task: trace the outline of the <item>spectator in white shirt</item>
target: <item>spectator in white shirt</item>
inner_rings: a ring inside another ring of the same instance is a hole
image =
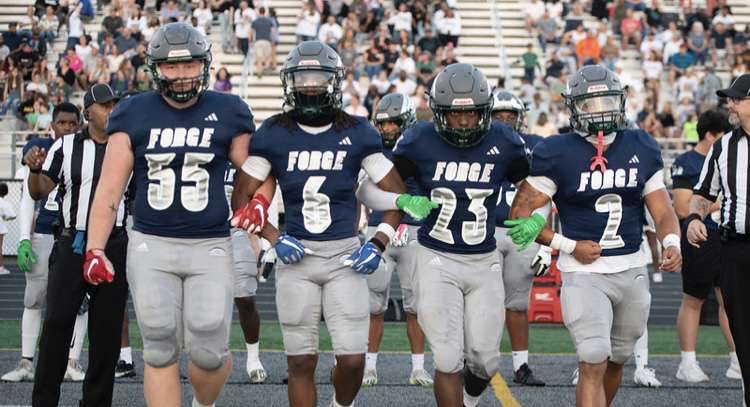
[[[255,13],[248,5],[247,1],[243,0],[240,4],[240,8],[235,11],[234,19],[235,27],[235,35],[238,41],[238,45],[243,55],[247,55],[249,47],[249,38],[252,21],[255,19]]]
[[[448,43],[452,43],[454,47],[458,46],[459,37],[461,33],[462,27],[460,17],[453,9],[449,9],[445,12],[445,16],[439,22],[436,22],[436,28],[439,34],[438,38],[441,45],[445,47]]]
[[[320,20],[320,15],[312,6],[309,2],[304,2],[302,11],[298,17],[297,27],[295,33],[298,38],[298,42],[300,42],[314,39],[318,32],[318,27]]]
[[[531,31],[536,25],[537,21],[541,18],[544,13],[545,9],[545,3],[539,0],[530,0],[525,6],[522,13],[526,20],[526,25],[528,30]]]
[[[392,85],[396,86],[396,91],[403,94],[411,96],[415,92],[417,85],[415,81],[409,78],[405,71],[401,71],[397,80],[392,81]]]
[[[360,104],[360,96],[356,94],[351,95],[350,104],[344,108],[345,112],[350,115],[355,116],[369,117],[369,113],[367,109]]]
[[[83,34],[83,27],[82,23],[80,19],[80,13],[82,6],[80,2],[70,4],[71,11],[68,17],[67,26],[68,24],[68,37],[67,41],[66,48],[67,49],[74,46],[79,43],[79,39]]]
[[[735,18],[729,12],[729,7],[722,7],[713,19],[712,21],[712,25],[715,25],[722,22],[728,30],[733,30],[735,23]]]
[[[337,24],[334,16],[328,16],[326,24],[322,25],[318,33],[318,39],[326,44],[335,50],[337,50],[337,45],[339,41],[343,36],[343,30],[341,26]]]
[[[399,11],[390,18],[388,22],[389,25],[393,25],[394,29],[394,33],[398,33],[402,30],[404,30],[411,34],[412,28],[412,15],[410,11],[408,11],[407,4],[402,2],[399,6]]]
[[[193,12],[193,17],[196,17],[197,19],[198,26],[203,27],[204,31],[209,33],[211,24],[213,19],[213,15],[210,8],[207,7],[205,0],[201,0],[198,5],[198,7]]]
[[[648,56],[654,51],[660,59],[662,51],[663,50],[664,44],[656,38],[654,32],[649,32],[649,33],[644,41],[642,41],[640,49],[642,56]]]
[[[384,95],[387,91],[391,84],[391,83],[388,79],[386,70],[381,70],[377,77],[373,78],[371,82],[372,85],[376,86],[379,95]]]
[[[643,62],[642,67],[645,79],[650,80],[660,80],[663,69],[663,65],[656,51],[652,51],[643,55],[647,56]]]
[[[395,79],[402,71],[406,72],[410,78],[415,78],[416,74],[416,66],[415,62],[407,52],[406,50],[401,50],[399,57],[396,61],[394,67],[391,79]]]

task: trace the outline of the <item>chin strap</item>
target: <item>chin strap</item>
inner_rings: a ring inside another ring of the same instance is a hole
[[[591,159],[592,163],[589,170],[594,171],[598,166],[601,172],[606,171],[606,163],[609,161],[604,157],[603,157],[604,137],[603,131],[599,130],[597,136],[597,152],[596,156]]]

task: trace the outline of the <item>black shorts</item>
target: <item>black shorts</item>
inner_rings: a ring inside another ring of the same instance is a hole
[[[683,258],[682,273],[683,292],[693,297],[705,300],[713,287],[719,287],[720,275],[720,249],[721,245],[719,231],[714,229],[707,229],[708,233],[708,240],[702,244],[700,248],[696,248],[688,243],[685,231],[683,228],[681,248]]]

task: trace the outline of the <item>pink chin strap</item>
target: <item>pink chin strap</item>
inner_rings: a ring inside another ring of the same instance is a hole
[[[589,170],[594,171],[598,166],[601,172],[606,171],[606,164],[608,161],[603,155],[603,150],[604,142],[603,138],[604,136],[603,131],[599,130],[597,136],[597,152],[596,156],[591,159],[592,162]]]

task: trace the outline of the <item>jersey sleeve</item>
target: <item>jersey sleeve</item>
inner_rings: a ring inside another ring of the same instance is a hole
[[[661,148],[657,141],[649,134],[642,130],[638,130],[639,135],[643,143],[644,147],[648,152],[649,156],[653,158],[650,161],[651,165],[646,174],[646,179],[650,179],[655,174],[662,171],[664,166],[663,160],[661,152]]]
[[[250,106],[237,96],[232,95],[232,110],[235,112],[226,119],[230,121],[229,128],[238,130],[233,136],[234,137],[243,134],[255,132],[256,128],[255,127],[254,116],[250,107]]]
[[[560,151],[561,146],[556,144],[560,144],[558,139],[547,139],[537,144],[533,150],[530,165],[529,175],[535,177],[546,177],[558,185],[560,180],[559,175],[561,171],[557,168],[558,164],[561,160]]]
[[[56,184],[60,181],[63,171],[63,163],[64,159],[63,150],[63,142],[66,137],[62,137],[56,140],[48,152],[42,167],[42,173],[49,178]]]
[[[133,132],[131,129],[132,123],[136,123],[133,117],[133,110],[131,106],[132,102],[135,98],[131,97],[132,98],[127,98],[117,103],[113,109],[108,119],[107,126],[107,133],[111,135],[117,132],[124,132],[128,134],[132,143]]]
[[[673,186],[674,189],[687,189],[692,190],[695,185],[690,181],[696,179],[700,174],[685,162],[685,156],[681,155],[676,158],[670,169]]]

